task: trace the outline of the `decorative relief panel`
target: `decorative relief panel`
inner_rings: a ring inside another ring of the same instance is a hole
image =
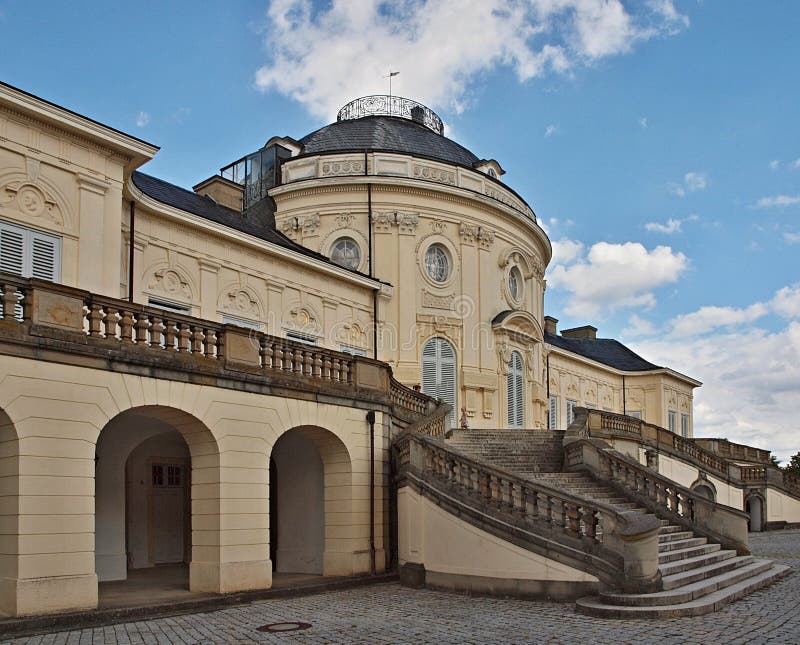
[[[517,210],[521,211],[523,210],[521,204],[517,201],[513,199],[503,191],[498,190],[491,186],[487,185],[484,188],[484,194],[489,197],[501,202]]]
[[[418,165],[414,165],[413,170],[413,176],[416,178],[452,185],[456,185],[456,176],[454,171],[428,166]]]
[[[356,160],[323,161],[321,171],[322,176],[332,176],[353,175],[364,174],[364,159]]]
[[[260,307],[257,298],[247,290],[240,288],[233,289],[224,294],[221,305],[223,309],[239,314],[249,318],[256,318],[260,317]]]
[[[489,250],[493,244],[495,239],[495,235],[494,232],[484,228],[485,227],[479,227],[478,238],[480,248],[485,250]]]
[[[14,182],[5,186],[0,192],[0,206],[12,208],[29,217],[46,219],[59,226],[64,226],[64,218],[61,209],[54,198],[37,186],[29,183]]]
[[[460,234],[462,242],[466,244],[474,244],[477,238],[479,231],[480,227],[479,226],[462,223],[460,226]]]
[[[453,294],[437,295],[423,289],[422,294],[422,303],[424,307],[437,308],[439,309],[452,310],[455,297]]]
[[[159,291],[170,296],[190,300],[192,299],[192,290],[189,281],[176,270],[171,268],[165,268],[154,272],[152,278],[148,284],[148,289],[155,291]]]
[[[389,212],[383,213],[372,213],[373,225],[376,232],[389,232],[392,226],[396,225],[401,234],[412,234],[416,232],[419,220],[418,214],[412,213]]]
[[[337,228],[350,228],[355,220],[355,215],[348,212],[336,216],[335,220]]]
[[[430,222],[430,226],[433,233],[438,234],[443,234],[445,230],[446,226],[446,222],[439,219],[435,219]]]
[[[397,213],[396,218],[397,225],[400,233],[405,234],[411,234],[415,233],[418,223],[418,215],[407,213]]]

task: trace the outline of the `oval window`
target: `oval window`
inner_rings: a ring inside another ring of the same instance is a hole
[[[427,274],[433,281],[441,283],[446,282],[450,274],[450,262],[448,253],[442,245],[438,244],[432,244],[427,250],[425,254],[425,269]]]
[[[513,300],[519,301],[522,293],[522,277],[518,268],[514,267],[509,271],[508,284],[509,292]]]
[[[336,264],[349,269],[357,269],[361,260],[361,254],[359,245],[355,240],[349,237],[342,237],[335,242],[331,249],[331,260]]]

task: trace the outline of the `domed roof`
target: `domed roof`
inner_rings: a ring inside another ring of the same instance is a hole
[[[303,137],[299,142],[304,145],[303,154],[350,151],[389,151],[429,158],[470,168],[480,159],[464,147],[441,134],[441,122],[435,114],[428,110],[428,114],[439,123],[434,125],[428,125],[401,115],[400,109],[396,109],[393,115],[374,109],[359,112],[349,111],[346,117],[341,114],[353,104],[348,104],[342,111],[338,121],[323,127]],[[405,101],[416,106],[420,104],[398,97],[391,97],[393,101]],[[437,126],[438,132],[431,128]]]

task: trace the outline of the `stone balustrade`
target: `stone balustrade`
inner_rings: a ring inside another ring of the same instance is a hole
[[[635,500],[653,512],[665,517],[742,554],[749,553],[747,545],[748,517],[745,513],[709,500],[703,496],[642,465],[637,461],[610,448],[604,442],[594,439],[578,439],[565,446],[565,466],[567,470],[584,470],[589,472],[597,479],[613,486],[625,494],[632,495]]]
[[[56,348],[70,361],[69,355],[85,354],[98,359],[98,365],[107,369],[109,360],[119,367],[132,364],[194,375],[198,378],[224,377],[225,381],[253,382],[269,387],[310,390],[369,400],[387,407],[407,423],[419,424],[421,431],[441,437],[447,429],[442,412],[431,398],[395,381],[388,365],[371,359],[295,342],[253,330],[196,318],[155,307],[132,303],[44,281],[0,273],[0,339],[6,349],[11,345]]]
[[[658,532],[660,524],[655,517],[618,509],[600,502],[591,501],[536,481],[526,479],[476,460],[455,450],[437,438],[418,433],[404,436],[395,458],[402,478],[412,478],[429,496],[451,495],[470,508],[476,517],[492,516],[501,522],[499,526],[515,526],[523,531],[515,536],[528,535],[532,545],[540,543],[533,535],[549,541],[551,550],[547,557],[566,558],[577,549],[593,556],[574,564],[595,575],[618,583],[623,573],[627,590],[640,591],[657,589],[661,581],[658,570]],[[488,520],[484,530],[495,530],[499,527]],[[558,556],[559,547],[564,547],[564,553]]]
[[[700,446],[726,459],[739,461],[769,464],[771,460],[771,452],[769,451],[742,444],[731,442],[726,439],[706,438],[695,438],[694,441]]]

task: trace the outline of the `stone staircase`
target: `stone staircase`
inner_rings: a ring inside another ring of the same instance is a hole
[[[457,450],[473,456],[504,470],[525,476],[532,476],[547,472],[559,472],[562,468],[563,433],[546,430],[522,429],[478,429],[474,430],[454,430],[447,443]]]
[[[790,572],[789,567],[749,556],[737,556],[736,551],[722,549],[719,544],[712,543],[681,526],[670,524],[668,520],[661,520],[659,539],[659,567],[662,578],[662,591],[644,594],[626,594],[607,591],[597,596],[582,598],[575,603],[580,613],[609,618],[664,618],[701,615],[715,611],[753,591],[765,586]],[[594,501],[601,501],[616,507],[648,513],[647,509],[629,501],[610,488],[594,480],[584,473],[542,473],[534,476],[538,480]]]
[[[659,568],[662,578],[660,591],[642,594],[629,594],[606,591],[599,595],[579,599],[575,606],[580,613],[609,618],[664,618],[701,615],[715,611],[755,590],[764,587],[790,572],[791,568],[747,555],[739,556],[735,550],[727,550],[683,527],[662,519],[659,537]],[[581,472],[562,473],[562,434],[535,430],[467,430],[454,432],[447,443],[457,450],[527,479],[545,484],[591,501],[610,505],[618,509],[649,514],[649,510],[610,487]]]

